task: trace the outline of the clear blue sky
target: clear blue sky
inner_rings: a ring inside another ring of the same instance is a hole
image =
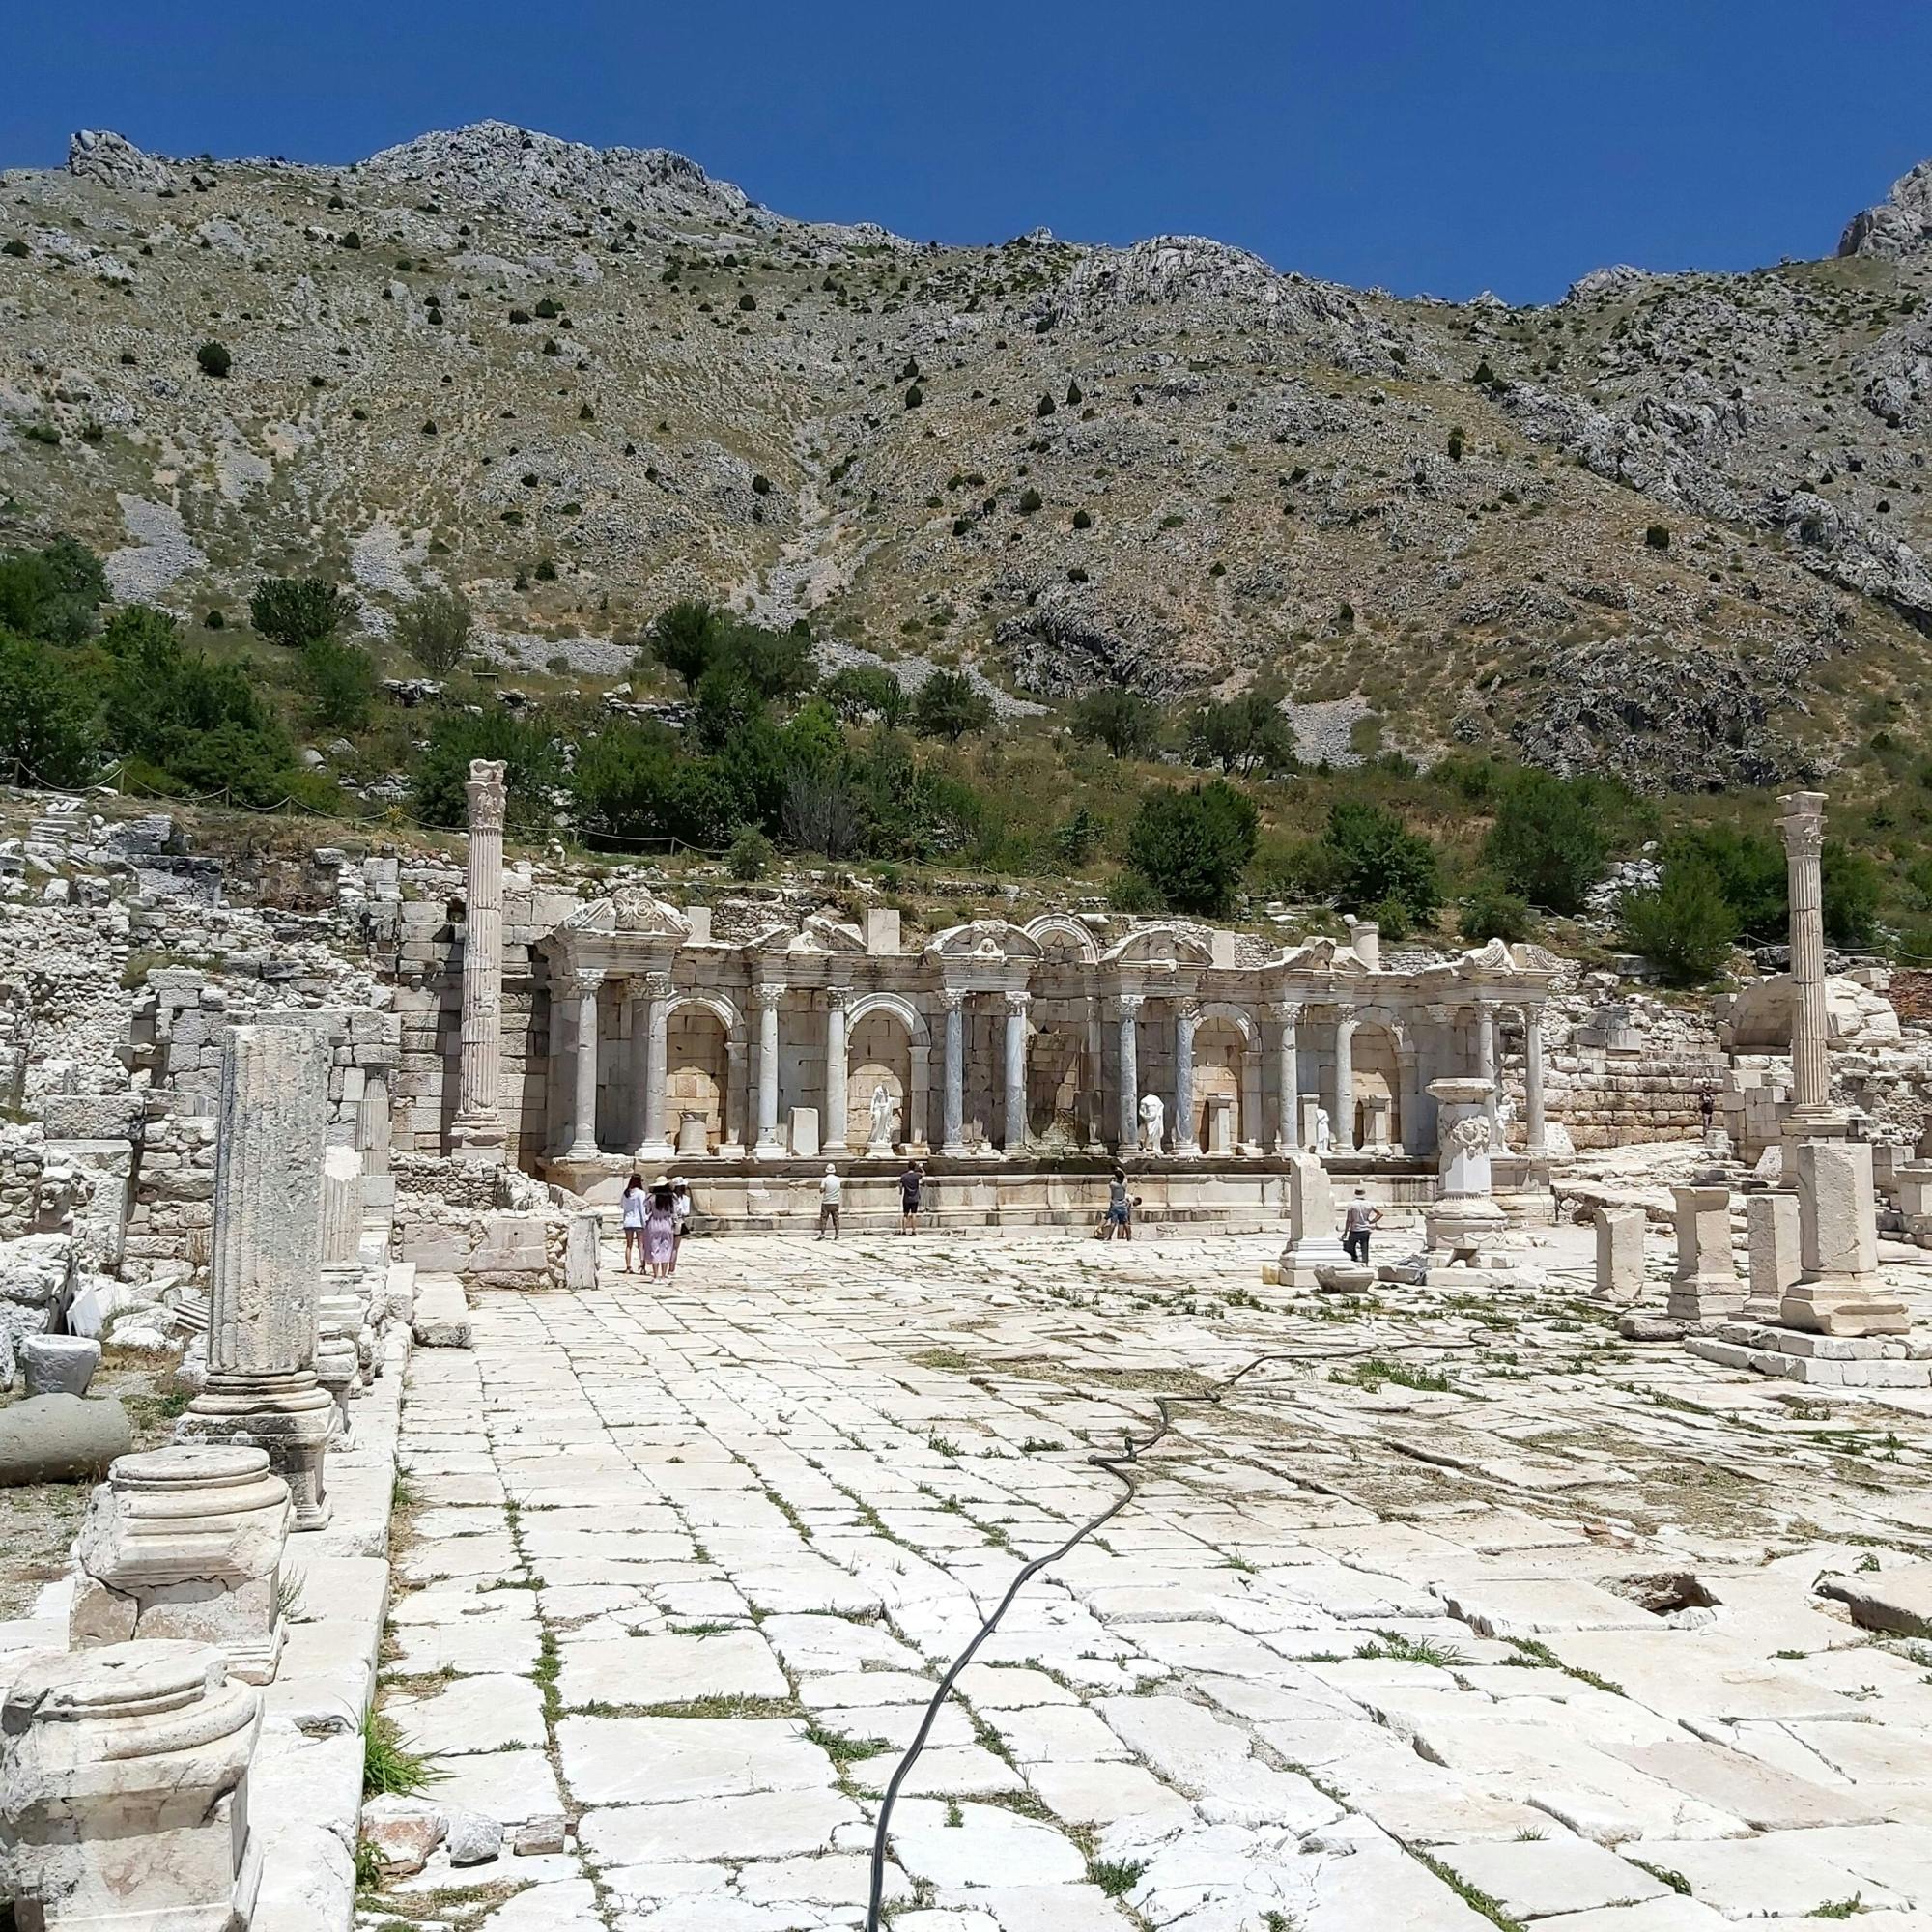
[[[834,0],[664,5],[661,0],[15,0],[5,28],[12,77],[0,106],[0,166],[58,164],[71,128],[106,126],[156,151],[345,161],[426,129],[492,115],[598,145],[672,146],[787,214],[877,221],[922,240],[994,242],[1041,223],[1069,238],[1118,242],[1161,230],[1205,233],[1253,248],[1281,268],[1409,293],[1552,299],[1580,271],[1623,260],[1653,268],[1735,268],[1831,252],[1842,222],[1932,148],[1932,8],[1922,0],[1489,0],[1145,4],[1145,0],[975,0],[947,8]]]

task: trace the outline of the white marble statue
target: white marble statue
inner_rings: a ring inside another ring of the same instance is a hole
[[[1326,1107],[1317,1107],[1315,1122],[1315,1151],[1318,1155],[1324,1155],[1332,1151],[1333,1138],[1331,1119]]]
[[[1143,1150],[1154,1152],[1162,1152],[1164,1140],[1164,1104],[1156,1094],[1147,1094],[1141,1100],[1139,1110],[1141,1128],[1141,1143]]]
[[[893,1140],[894,1118],[896,1110],[890,1090],[882,1082],[875,1085],[869,1107],[870,1127],[869,1144],[872,1148],[891,1147]]]

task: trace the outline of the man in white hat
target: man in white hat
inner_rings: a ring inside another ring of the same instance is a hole
[[[827,1162],[821,1181],[818,1236],[822,1240],[829,1235],[837,1240],[839,1234],[839,1218],[842,1184],[834,1163]]]

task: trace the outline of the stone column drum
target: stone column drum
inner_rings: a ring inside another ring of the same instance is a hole
[[[499,1101],[502,990],[502,840],[506,808],[505,762],[478,759],[471,761],[467,791],[469,832],[463,964],[458,1110],[450,1132],[453,1157],[479,1164],[500,1164],[507,1137]]]
[[[143,1637],[212,1643],[222,1655],[232,1677],[259,1686],[272,1681],[284,1641],[279,1572],[292,1517],[288,1486],[269,1469],[267,1454],[256,1447],[179,1446],[119,1458],[92,1498],[74,1548],[79,1573],[70,1617],[70,1644],[77,1649]]]
[[[1748,1292],[1745,1314],[1757,1320],[1778,1321],[1783,1294],[1800,1277],[1802,1240],[1800,1202],[1794,1193],[1775,1191],[1749,1195],[1746,1201]]]
[[[1642,1297],[1645,1275],[1644,1244],[1647,1216],[1643,1209],[1598,1208],[1593,1214],[1596,1236],[1595,1298],[1621,1305],[1633,1305]]]
[[[1700,1321],[1728,1319],[1742,1310],[1746,1291],[1737,1273],[1731,1248],[1729,1188],[1720,1182],[1673,1187],[1678,1252],[1677,1268],[1665,1309],[1672,1321]]]
[[[177,1441],[249,1444],[267,1451],[270,1466],[289,1483],[298,1530],[322,1529],[329,1519],[323,1469],[336,1406],[315,1374],[320,1266],[321,1182],[327,1068],[319,1042],[302,1028],[234,1027],[223,1049],[217,1131],[207,1382],[176,1424]]]
[[[252,1920],[261,1874],[261,1851],[248,1824],[247,1774],[260,1723],[259,1692],[228,1678],[219,1653],[208,1645],[180,1641],[139,1640],[67,1653],[40,1653],[17,1671],[0,1708],[0,1895],[13,1899],[19,1932],[237,1932]]]

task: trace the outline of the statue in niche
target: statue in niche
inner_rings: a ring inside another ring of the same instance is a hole
[[[1158,1153],[1163,1151],[1164,1133],[1164,1104],[1156,1094],[1147,1094],[1140,1100],[1139,1117],[1141,1127],[1141,1144],[1143,1151]]]
[[[893,1144],[896,1108],[889,1088],[882,1082],[875,1085],[869,1105],[870,1128],[868,1146],[872,1149],[890,1149]]]
[[[1318,1106],[1315,1118],[1315,1151],[1318,1155],[1326,1155],[1332,1151],[1333,1144],[1332,1119],[1325,1107]]]

